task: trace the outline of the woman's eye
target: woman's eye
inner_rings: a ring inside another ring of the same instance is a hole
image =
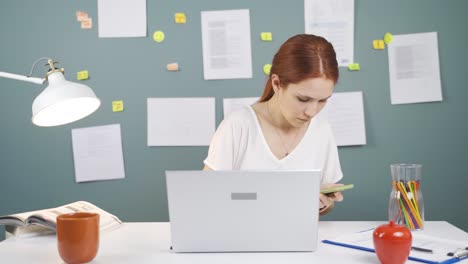
[[[324,99],[319,101],[320,103],[324,103],[327,102],[328,98],[326,99]]]
[[[301,102],[307,102],[310,100],[307,98],[299,98],[298,96],[298,100]]]

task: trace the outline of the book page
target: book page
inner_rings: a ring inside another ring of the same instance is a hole
[[[15,214],[4,216],[0,217],[0,224],[11,225],[22,225],[22,226],[26,225],[27,219],[28,217],[41,211],[42,210],[36,210],[38,211],[33,211]]]
[[[55,233],[55,230],[50,229],[46,227],[38,225],[20,226],[16,226],[6,225],[5,228],[6,238],[15,237],[20,237],[22,238],[39,236],[53,234]]]
[[[56,217],[62,214],[72,213],[77,212],[87,212],[98,213],[100,216],[100,231],[109,231],[114,229],[122,225],[122,222],[115,216],[88,202],[82,201],[75,202],[65,205],[59,207],[40,210],[11,215],[20,219],[24,219],[23,221],[29,224],[36,224],[41,225],[53,230],[56,230]],[[7,225],[14,223],[5,223]]]
[[[30,217],[31,223],[35,222],[40,223],[36,220],[41,220],[43,219],[55,229],[56,229],[56,217],[62,214],[78,212],[87,212],[98,213],[100,216],[100,231],[104,231],[112,229],[117,226],[121,225],[121,221],[115,216],[105,211],[90,203],[83,201],[79,201],[74,203],[69,204],[56,208],[41,211]]]

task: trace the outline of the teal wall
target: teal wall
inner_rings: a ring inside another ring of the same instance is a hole
[[[0,78],[0,215],[56,206],[78,200],[87,200],[115,214],[125,221],[168,221],[164,175],[166,169],[200,169],[208,147],[146,147],[146,98],[151,97],[216,97],[217,123],[222,119],[222,97],[239,97],[260,96],[265,80],[261,65],[269,62],[281,43],[291,36],[304,31],[303,1],[250,0],[222,1],[217,0],[175,1],[147,0],[148,38],[99,39],[97,29],[97,1],[17,0],[0,3],[0,71],[27,74],[36,58],[47,56],[61,61],[68,79],[74,80],[78,70],[87,69],[91,78],[84,83],[93,88],[102,101],[102,107],[92,116],[72,124],[51,128],[34,127],[30,121],[32,102],[42,89],[35,84]],[[468,54],[467,50],[468,0],[441,1],[437,0],[355,0],[355,61],[361,64],[361,72],[350,72],[342,67],[336,91],[363,91],[367,140],[367,146],[339,147],[345,183],[354,183],[356,188],[345,192],[345,199],[326,220],[385,220],[391,184],[388,166],[393,163],[421,163],[423,167],[423,190],[427,220],[445,220],[468,231],[468,212],[464,209],[468,201],[465,190],[467,186],[468,144],[466,138],[468,109],[467,68]],[[438,31],[443,102],[400,105],[390,105],[387,51],[371,50],[372,39],[382,38],[385,32],[399,34]],[[250,8],[253,64],[253,79],[203,81],[200,11],[237,9]],[[126,179],[77,184],[74,179],[71,137],[71,129],[121,123]],[[87,11],[93,19],[93,30],[82,30],[74,15],[77,10]],[[174,12],[186,12],[188,19],[186,26],[173,24]],[[111,101],[124,99],[125,111],[117,114],[111,111]],[[163,30],[166,34],[165,42],[158,44],[150,38],[155,30]],[[165,64],[177,61],[183,70],[177,73],[166,72]],[[263,31],[272,31],[274,42],[261,42],[258,35]],[[33,75],[41,76],[45,69],[39,66]]]

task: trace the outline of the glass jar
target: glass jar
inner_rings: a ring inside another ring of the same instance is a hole
[[[420,188],[421,182],[421,173],[422,165],[418,164],[391,164],[392,190],[390,194],[389,205],[389,221],[394,221],[395,223],[404,225],[411,230],[422,230],[424,227],[424,202],[422,193]]]

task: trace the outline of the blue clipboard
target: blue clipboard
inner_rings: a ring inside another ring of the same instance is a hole
[[[446,264],[455,263],[460,261],[464,259],[468,259],[468,256],[460,257],[462,258],[454,257],[441,262],[430,261],[432,260],[427,260],[410,256],[407,259],[423,263],[436,264]],[[339,246],[346,247],[359,250],[376,253],[374,249],[365,247],[348,244],[344,243],[336,242],[329,240],[322,240],[323,243]]]

